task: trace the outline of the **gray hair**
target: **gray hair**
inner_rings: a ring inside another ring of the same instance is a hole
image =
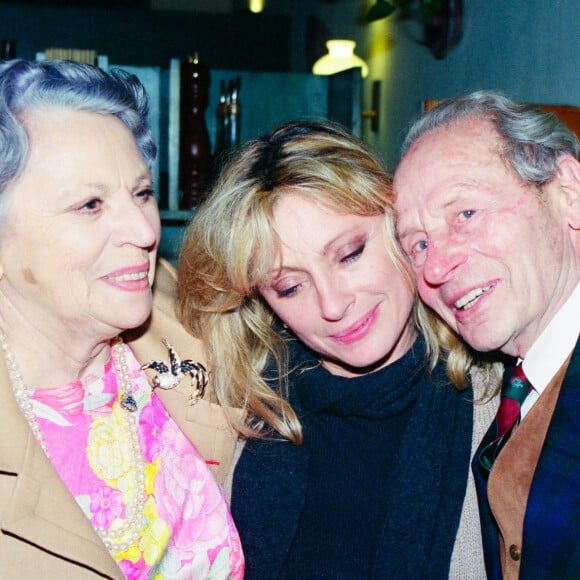
[[[417,139],[430,131],[451,125],[465,118],[478,117],[489,119],[503,142],[502,157],[522,180],[531,184],[541,185],[550,182],[558,168],[558,158],[564,154],[569,154],[577,158],[579,153],[579,139],[554,113],[545,112],[537,106],[516,103],[498,93],[491,91],[479,91],[466,96],[443,101],[414,123],[406,136],[402,149],[403,156]]]
[[[22,60],[14,60],[0,64],[0,160],[0,194],[19,177],[25,166],[29,148],[29,139],[22,122],[23,115],[29,110],[47,110],[55,108],[63,108],[115,116],[131,131],[145,162],[150,166],[156,157],[156,149],[147,120],[149,101],[144,89],[137,77],[119,69],[108,73],[94,66],[66,61],[31,62]]]

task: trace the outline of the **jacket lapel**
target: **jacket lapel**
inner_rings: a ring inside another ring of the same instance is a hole
[[[193,389],[188,378],[184,378],[176,388],[168,390],[156,389],[157,395],[172,418],[206,461],[217,481],[223,485],[231,470],[237,435],[231,423],[241,422],[243,417],[241,410],[230,408],[226,410],[211,401],[213,397],[210,380],[204,399],[190,406],[190,400]],[[157,266],[154,290],[154,300],[152,314],[146,324],[137,330],[126,333],[124,338],[141,364],[155,360],[168,362],[169,354],[162,341],[168,340],[182,360],[189,359],[206,365],[207,357],[201,341],[189,334],[177,320],[175,312],[175,290],[176,276],[175,271],[166,261],[159,259]],[[156,372],[147,371],[151,379]]]
[[[93,569],[110,578],[123,578],[120,570],[94,531],[89,521],[67,489],[34,438],[14,398],[7,374],[4,359],[0,356],[0,392],[3,403],[0,409],[0,470],[14,475],[15,480],[10,499],[6,498],[4,510],[0,515],[0,525],[3,532],[37,546],[62,558]]]

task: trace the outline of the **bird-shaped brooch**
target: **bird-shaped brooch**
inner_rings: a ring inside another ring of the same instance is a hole
[[[163,361],[151,361],[141,366],[141,370],[152,369],[159,373],[152,378],[153,387],[165,390],[175,388],[180,382],[184,375],[189,375],[191,380],[191,384],[193,391],[189,403],[193,405],[203,398],[209,379],[209,374],[205,367],[201,364],[188,360],[181,361],[175,350],[167,340],[161,340],[168,350],[169,354],[169,365]]]

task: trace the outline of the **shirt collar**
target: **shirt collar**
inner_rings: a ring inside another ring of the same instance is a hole
[[[575,289],[529,350],[523,363],[524,372],[536,391],[541,394],[550,381],[561,367],[577,343],[580,331],[580,282]]]

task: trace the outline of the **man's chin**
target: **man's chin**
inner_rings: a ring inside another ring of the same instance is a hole
[[[458,333],[465,342],[473,349],[480,352],[489,352],[499,350],[505,345],[505,341],[496,336],[480,332],[471,332],[463,328],[460,328]]]

